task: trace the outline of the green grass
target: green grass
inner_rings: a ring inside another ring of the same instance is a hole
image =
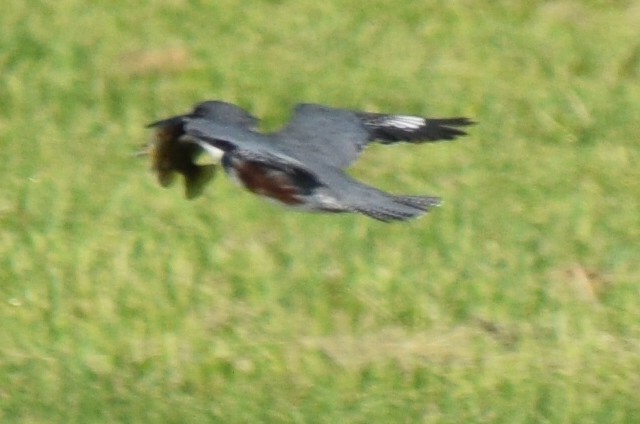
[[[168,1],[146,2],[61,0],[56,2],[9,0],[0,18],[0,420],[7,423],[222,422],[423,423],[632,423],[640,421],[640,151],[638,140],[640,97],[640,9],[634,2],[572,1],[539,2],[403,1]],[[388,226],[361,216],[324,216],[285,211],[238,189],[221,174],[198,201],[186,201],[179,186],[165,191],[157,185],[146,161],[132,155],[149,136],[144,124],[187,109],[207,97],[236,102],[264,118],[264,129],[278,128],[298,101],[379,111],[438,116],[468,115],[480,123],[460,142],[427,146],[371,147],[353,170],[355,176],[392,192],[442,195],[446,204],[422,220]]]

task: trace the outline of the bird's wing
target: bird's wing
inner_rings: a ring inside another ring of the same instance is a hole
[[[455,139],[456,137],[466,135],[464,131],[458,128],[475,124],[470,119],[462,117],[450,118],[426,118],[415,116],[386,114],[363,112],[355,112],[368,132],[371,141],[378,140],[385,144],[389,144],[397,142],[430,142]]]
[[[319,159],[326,163],[344,169],[354,162],[369,143],[378,140],[384,144],[389,144],[402,141],[411,142],[429,142],[439,140],[450,140],[467,133],[457,128],[473,124],[468,118],[431,119],[414,116],[360,112],[312,104],[301,104],[296,106],[291,120],[285,128],[274,136],[295,157],[302,155],[310,160]]]
[[[351,111],[313,104],[299,104],[295,108],[290,121],[281,131],[273,135],[274,140],[285,150],[295,157],[310,161],[319,161],[342,169],[347,167],[358,158],[362,150],[368,141],[369,135],[359,118]]]

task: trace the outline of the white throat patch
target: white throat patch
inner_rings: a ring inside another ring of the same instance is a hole
[[[224,153],[222,150],[215,147],[203,141],[197,140],[196,138],[196,141],[205,151],[207,153],[212,157],[214,161],[219,162],[222,157]]]

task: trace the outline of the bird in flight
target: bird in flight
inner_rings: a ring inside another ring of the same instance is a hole
[[[355,162],[368,144],[375,142],[390,144],[401,142],[420,143],[454,139],[467,134],[461,128],[475,123],[463,117],[438,119],[413,116],[354,111],[313,104],[300,104],[295,107],[291,120],[282,130],[270,134],[257,131],[258,119],[237,106],[219,101],[207,101],[197,105],[191,113],[158,121],[148,125],[156,130],[148,150],[161,185],[166,186],[171,183],[176,172],[184,175],[187,198],[192,198],[200,195],[204,186],[214,175],[214,165],[197,165],[196,159],[203,151],[221,159],[222,167],[230,177],[252,192],[290,207],[314,212],[356,212],[384,222],[408,220],[422,215],[442,203],[438,197],[390,194],[355,180],[346,173],[345,169]]]

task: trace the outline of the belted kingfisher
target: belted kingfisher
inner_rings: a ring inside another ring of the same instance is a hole
[[[204,151],[217,158],[222,151],[222,166],[228,175],[252,192],[298,209],[323,212],[357,212],[381,221],[406,220],[420,216],[441,203],[438,197],[389,194],[353,179],[344,170],[354,162],[369,143],[376,141],[385,144],[400,142],[420,143],[454,139],[467,133],[458,128],[474,124],[470,119],[461,117],[436,119],[413,116],[354,111],[313,104],[298,104],[290,121],[281,131],[265,134],[257,131],[258,119],[237,106],[219,101],[207,101],[197,105],[191,113],[157,121],[149,126],[156,128],[155,138],[150,145],[153,166],[163,187],[171,182],[174,171],[184,175],[187,197],[192,198],[200,194],[203,187],[213,176],[213,165],[196,165],[195,158]]]

